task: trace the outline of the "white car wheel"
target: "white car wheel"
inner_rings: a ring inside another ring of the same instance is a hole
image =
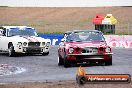
[[[7,52],[9,52],[9,56],[11,56],[11,49],[9,47],[9,51]]]
[[[8,54],[10,57],[15,56],[15,53],[13,45],[10,45],[8,50]]]

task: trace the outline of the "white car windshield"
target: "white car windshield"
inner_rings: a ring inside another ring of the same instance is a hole
[[[11,28],[9,29],[8,30],[8,36],[18,36],[16,35],[23,36],[37,36],[37,34],[35,30],[36,29],[30,28]]]
[[[77,42],[81,42],[85,41],[85,42],[89,41],[87,42],[92,41],[105,41],[105,40],[102,33],[98,32],[88,31],[78,31],[80,32],[75,32],[68,35],[66,40],[68,41],[66,42],[76,41]]]

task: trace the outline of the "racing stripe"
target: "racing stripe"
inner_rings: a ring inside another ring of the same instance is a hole
[[[28,37],[28,39],[29,39],[33,42],[38,42],[36,40],[31,37]]]
[[[29,42],[34,42],[31,40],[27,37],[23,36],[23,38],[27,39]]]
[[[36,38],[23,36],[23,38],[27,39],[29,42],[39,42]]]
[[[29,37],[35,40],[37,42],[39,42],[36,38],[32,37]]]

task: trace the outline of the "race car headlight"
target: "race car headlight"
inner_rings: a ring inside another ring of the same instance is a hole
[[[45,42],[42,42],[42,46],[45,46]]]
[[[27,46],[27,42],[25,42],[24,41],[23,46]]]
[[[22,43],[20,42],[19,41],[17,45],[19,49],[21,46],[22,48]]]
[[[47,47],[50,46],[50,42],[47,42],[46,45]]]
[[[69,53],[73,53],[74,49],[73,48],[69,48]]]
[[[108,46],[105,50],[107,53],[111,52],[111,50]]]

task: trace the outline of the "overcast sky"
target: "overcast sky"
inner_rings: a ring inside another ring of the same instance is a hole
[[[8,6],[23,7],[88,7],[103,6],[132,6],[132,0],[0,0],[0,6]]]

